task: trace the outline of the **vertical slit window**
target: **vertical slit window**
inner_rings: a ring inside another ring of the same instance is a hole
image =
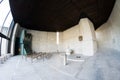
[[[56,44],[59,45],[59,32],[56,32]]]

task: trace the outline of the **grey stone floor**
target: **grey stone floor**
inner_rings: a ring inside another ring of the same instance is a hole
[[[31,59],[27,59],[27,61],[21,56],[16,56],[12,57],[3,64],[0,64],[0,80],[120,80],[120,52],[114,50],[110,50],[111,49],[107,50],[102,50],[97,53],[92,57],[88,58],[83,62],[76,62],[70,61],[69,60],[68,65],[65,66],[63,63],[63,57],[59,57],[61,56],[57,54],[52,55],[50,58],[44,60],[44,61],[41,59],[32,61],[34,62],[32,64],[30,60]]]

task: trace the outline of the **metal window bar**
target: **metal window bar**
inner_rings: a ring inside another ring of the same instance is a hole
[[[8,40],[10,40],[10,38],[9,38],[5,35],[1,33],[0,32],[0,37],[4,38]]]

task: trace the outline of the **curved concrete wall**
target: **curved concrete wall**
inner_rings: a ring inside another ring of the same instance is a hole
[[[82,49],[83,53],[82,51],[82,54],[88,56],[92,56],[96,53],[97,49],[96,37],[93,23],[87,18],[83,18],[85,19],[81,19],[79,24],[80,26],[81,31],[83,36]]]
[[[119,47],[120,49],[120,0],[116,0],[116,2],[112,12],[108,21],[99,28],[96,30],[96,34],[99,48],[101,49],[106,48],[110,48],[115,49],[120,51]]]

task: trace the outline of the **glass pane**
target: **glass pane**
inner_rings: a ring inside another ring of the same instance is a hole
[[[10,12],[3,26],[4,27],[10,27],[11,21],[12,23],[13,18],[11,14],[11,12]]]
[[[4,25],[2,26],[1,33],[7,36],[9,28],[13,18],[12,17],[11,12],[10,12],[5,21]]]
[[[0,5],[0,30],[1,32],[1,28],[5,19],[7,15],[10,10],[9,4],[9,0],[4,0]]]

